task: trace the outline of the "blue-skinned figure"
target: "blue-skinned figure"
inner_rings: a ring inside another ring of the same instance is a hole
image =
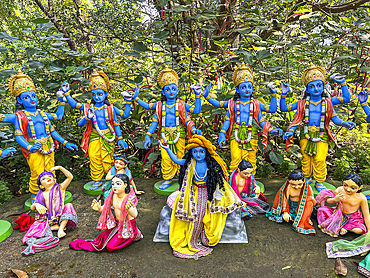
[[[16,151],[16,149],[12,147],[10,147],[4,150],[0,149],[0,157],[3,158],[7,157],[8,156],[12,156]]]
[[[159,124],[158,139],[161,139],[161,142],[168,143],[172,151],[179,158],[183,158],[185,147],[185,133],[183,127],[187,127],[188,138],[191,138],[193,134],[197,134],[202,135],[201,131],[196,129],[194,124],[190,117],[191,113],[199,114],[201,111],[200,89],[193,89],[195,94],[195,106],[193,107],[178,98],[178,77],[177,73],[166,66],[159,74],[158,79],[158,83],[162,90],[161,101],[154,103],[147,103],[138,98],[140,87],[135,89],[134,99],[138,104],[147,109],[151,109],[156,110],[153,120],[145,137],[144,145],[146,149],[151,145],[151,136]],[[173,177],[178,173],[180,166],[172,161],[166,151],[162,149],[161,154],[162,159],[161,164],[162,174],[164,181],[159,187],[159,189],[165,189],[171,186]]]
[[[365,89],[358,94],[358,98],[363,109],[367,116],[366,119],[367,122],[370,123],[370,109],[367,102],[368,100],[369,89]]]
[[[89,157],[90,163],[90,173],[92,180],[96,182],[90,188],[91,191],[99,190],[103,184],[102,179],[109,171],[111,167],[115,145],[114,141],[118,139],[118,147],[126,149],[128,145],[123,139],[119,123],[117,117],[119,115],[123,118],[128,118],[131,107],[131,99],[125,98],[126,104],[125,110],[120,110],[108,101],[107,96],[110,85],[109,80],[105,72],[93,70],[90,79],[89,89],[91,90],[92,99],[90,104],[88,103],[82,104],[75,101],[69,94],[69,87],[62,91],[68,102],[72,107],[83,111],[83,116],[78,124],[81,127],[86,126],[81,145],[81,147],[85,154],[85,157]]]
[[[270,123],[266,121],[262,113],[265,112],[275,113],[277,109],[276,91],[270,89],[271,95],[271,100],[269,108],[253,97],[253,75],[251,69],[244,65],[237,68],[233,74],[233,81],[236,92],[233,99],[226,101],[219,101],[212,99],[209,95],[210,85],[207,86],[203,95],[209,103],[217,107],[227,108],[226,116],[218,141],[220,147],[225,146],[226,140],[230,140],[231,162],[230,167],[230,171],[238,167],[239,163],[244,159],[250,162],[253,167],[253,174],[256,174],[256,156],[258,144],[258,131],[256,125],[263,129],[263,137],[262,144],[265,149],[267,146],[268,134],[276,134],[281,136],[283,131],[279,128],[273,129]]]
[[[24,74],[19,70],[17,75],[10,78],[9,85],[9,90],[16,99],[16,112],[13,114],[0,114],[0,121],[13,124],[15,128],[15,138],[17,142],[21,147],[24,156],[27,160],[31,173],[29,184],[29,191],[32,193],[31,198],[33,204],[36,195],[39,190],[37,183],[37,178],[43,171],[48,171],[55,166],[54,153],[55,149],[58,148],[58,142],[61,143],[70,150],[78,150],[77,146],[62,138],[54,128],[50,122],[55,120],[59,120],[63,117],[65,104],[63,96],[58,97],[60,102],[56,113],[47,113],[37,108],[38,102],[35,85],[30,77]],[[62,87],[67,85],[64,82]]]
[[[302,75],[302,82],[306,88],[302,99],[292,104],[286,105],[286,99],[289,88],[289,84],[283,84],[280,106],[281,111],[285,112],[297,110],[295,117],[283,137],[286,142],[286,148],[288,152],[294,143],[293,136],[295,130],[300,126],[300,144],[302,156],[302,171],[306,180],[311,183],[312,179],[316,181],[315,185],[318,192],[326,188],[323,183],[326,179],[327,174],[326,159],[328,151],[328,145],[331,141],[336,142],[329,125],[331,119],[335,125],[346,127],[351,130],[357,125],[353,122],[341,120],[335,112],[334,105],[337,105],[349,102],[351,97],[344,78],[338,79],[332,78],[342,87],[343,97],[331,97],[327,96],[324,90],[324,83],[326,80],[326,72],[322,67],[311,65],[309,68],[305,69]]]

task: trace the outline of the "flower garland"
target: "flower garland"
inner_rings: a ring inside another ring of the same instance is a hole
[[[240,100],[238,99],[236,103],[237,113],[237,118],[235,130],[235,140],[239,143],[246,144],[250,142],[252,133],[252,125],[253,121],[254,107],[253,102],[251,99],[250,105],[248,123],[248,136],[246,140],[243,140],[239,139],[238,134],[239,126],[241,125],[240,106]]]
[[[93,123],[94,127],[98,133],[102,138],[108,142],[112,142],[115,140],[116,134],[114,129],[111,125],[109,119],[108,113],[108,109],[106,104],[104,104],[104,114],[106,123],[113,136],[109,139],[100,129],[97,122],[96,116],[95,112],[93,118],[91,119]],[[90,108],[93,110],[94,110],[94,105],[92,104]]]
[[[309,95],[306,99],[305,106],[305,110],[304,129],[304,134],[306,139],[310,141],[317,142],[322,140],[324,135],[325,127],[325,121],[326,105],[325,98],[322,99],[321,104],[321,108],[320,127],[320,137],[318,138],[311,138],[308,134],[309,114],[309,109],[310,97]]]
[[[43,154],[52,154],[50,153],[54,152],[55,148],[54,142],[51,136],[50,129],[50,122],[45,112],[42,111],[38,109],[37,110],[43,118],[45,126],[46,133],[51,145],[50,149],[47,151],[43,150],[42,147],[42,145],[38,150],[39,152]],[[37,143],[37,139],[35,129],[35,127],[29,112],[25,110],[23,110],[26,116],[30,127],[32,139],[35,144]]]
[[[175,108],[176,124],[176,130],[177,132],[175,140],[171,141],[168,141],[165,134],[166,120],[166,113],[165,109],[166,105],[166,102],[163,102],[162,107],[162,118],[161,135],[164,142],[170,144],[176,144],[178,141],[180,137],[180,122],[179,117],[178,104],[179,100],[176,100]]]

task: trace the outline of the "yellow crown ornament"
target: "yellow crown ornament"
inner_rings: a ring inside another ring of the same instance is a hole
[[[163,87],[170,84],[174,84],[178,86],[178,78],[179,80],[177,73],[173,70],[168,68],[168,66],[164,66],[166,67],[159,73],[158,78],[158,82],[159,86],[163,89]]]
[[[105,91],[107,93],[110,88],[110,82],[108,76],[102,71],[97,71],[94,69],[92,74],[90,76],[90,81],[89,88],[90,90],[101,89]]]
[[[303,71],[302,76],[302,82],[306,87],[308,83],[312,81],[321,80],[324,84],[326,80],[326,73],[325,69],[319,66],[316,66],[312,64],[307,68]]]
[[[18,73],[10,78],[9,83],[9,89],[11,93],[14,97],[18,97],[22,93],[28,91],[34,91],[35,93],[36,89],[35,86],[31,78],[23,73],[21,70],[18,70]]]
[[[244,82],[249,82],[249,81],[253,83],[253,74],[250,68],[248,67],[243,63],[243,64],[234,71],[233,76],[233,82],[236,87],[241,83]]]

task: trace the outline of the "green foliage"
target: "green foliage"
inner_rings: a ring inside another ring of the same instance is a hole
[[[13,196],[9,189],[8,190],[7,183],[4,181],[0,180],[0,205],[10,200],[12,197]]]
[[[270,178],[274,169],[263,157],[259,156],[257,156],[257,164],[256,177],[259,178]]]

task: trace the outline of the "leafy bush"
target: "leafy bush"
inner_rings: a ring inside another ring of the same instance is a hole
[[[12,197],[13,196],[9,189],[8,190],[7,183],[4,181],[0,180],[0,205],[10,200]]]

